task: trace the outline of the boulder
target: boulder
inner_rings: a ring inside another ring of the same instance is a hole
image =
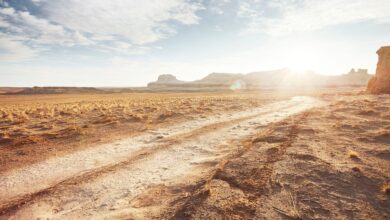
[[[380,48],[377,52],[379,58],[377,66],[376,75],[369,81],[367,89],[369,93],[376,94],[386,93],[390,94],[390,46]]]

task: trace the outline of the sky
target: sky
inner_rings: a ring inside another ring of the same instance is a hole
[[[376,52],[381,46],[390,45],[390,0],[141,0],[0,0],[0,86],[104,86],[111,87],[144,86],[151,81],[155,81],[160,74],[174,74],[179,80],[192,80],[199,79],[212,72],[245,73],[286,68],[299,71],[308,70],[321,74],[334,75],[346,73],[352,68],[364,68],[375,74],[377,58]]]

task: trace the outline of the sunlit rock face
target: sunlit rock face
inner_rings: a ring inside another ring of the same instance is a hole
[[[376,94],[385,93],[389,93],[390,95],[390,46],[386,46],[379,49],[377,53],[379,56],[379,60],[377,66],[376,75],[370,80],[368,84],[368,88],[367,88],[370,93]]]
[[[152,82],[148,84],[148,87],[164,87],[175,86],[179,84],[182,84],[183,82],[177,79],[174,75],[168,74],[164,74],[159,76],[157,81],[156,82]]]
[[[180,82],[174,75],[168,74],[163,74],[165,75],[160,75],[158,78],[158,82],[163,83],[176,83]]]

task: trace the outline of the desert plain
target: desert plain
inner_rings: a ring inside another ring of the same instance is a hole
[[[388,219],[390,215],[389,185],[390,173],[390,95],[373,95],[366,93],[364,87],[322,88],[320,89],[205,92],[149,92],[78,94],[0,95],[0,219]]]

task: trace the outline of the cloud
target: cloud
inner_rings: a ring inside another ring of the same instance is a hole
[[[78,32],[69,30],[68,30],[60,25],[54,24],[45,19],[39,18],[31,14],[27,11],[18,11],[11,7],[0,8],[0,27],[2,31],[0,37],[1,43],[0,47],[2,51],[0,61],[22,61],[31,58],[36,55],[41,51],[49,49],[51,45],[68,47],[75,45],[89,45],[94,43]]]
[[[348,24],[366,21],[371,21],[381,23],[390,23],[390,14],[388,10],[390,7],[390,1],[386,0],[320,0],[289,0],[285,1],[273,0],[267,1],[251,0],[240,1],[240,5],[237,13],[239,17],[247,19],[246,32],[264,32],[273,35],[282,35],[290,33],[312,31],[342,24]]]
[[[8,7],[9,6],[8,3],[3,0],[0,0],[0,6]]]
[[[17,42],[19,46],[33,50],[38,47],[44,50],[51,50],[51,48],[81,46],[85,46],[97,51],[102,51],[124,56],[144,53],[148,50],[146,45],[174,35],[178,25],[190,25],[197,24],[200,19],[195,13],[203,8],[199,1],[176,0],[167,0],[163,1],[157,0],[140,1],[136,0],[85,0],[81,1],[75,0],[58,0],[54,1],[40,0],[28,0],[37,7],[33,10],[24,1],[17,6],[8,4],[7,1],[0,0],[0,32],[7,37],[7,41]],[[21,10],[18,8],[26,8]]]
[[[144,46],[140,46],[131,44],[126,42],[120,41],[108,41],[106,44],[100,45],[99,50],[103,52],[111,54],[114,52],[117,54],[122,55],[140,55],[144,54],[151,49],[149,48],[151,47]]]
[[[44,19],[38,18],[32,15],[27,11],[16,11],[14,8],[9,7],[5,8],[0,8],[0,26],[6,29],[6,32],[9,37],[16,36],[20,37],[24,37],[33,43],[42,44],[60,44],[65,45],[84,44],[88,44],[91,42],[85,37],[77,32],[64,29],[61,25],[57,25],[50,22]]]
[[[0,35],[0,61],[7,62],[11,62],[25,60],[30,58],[34,56],[35,55],[35,51],[31,49],[32,48],[26,46],[22,43],[20,41],[14,40],[2,35]]]
[[[146,1],[130,0],[85,0],[81,1],[77,0],[58,0],[56,1],[39,1],[39,5],[48,20],[60,24],[69,29],[83,33],[88,33],[92,35],[104,35],[113,36],[126,39],[136,44],[144,44],[151,43],[170,36],[175,33],[175,27],[174,22],[179,24],[188,25],[197,24],[200,18],[195,13],[202,8],[200,3],[183,0],[150,0]]]
[[[231,3],[232,3],[232,0],[210,0],[208,6],[208,10],[215,14],[221,15],[225,13],[225,7]]]

